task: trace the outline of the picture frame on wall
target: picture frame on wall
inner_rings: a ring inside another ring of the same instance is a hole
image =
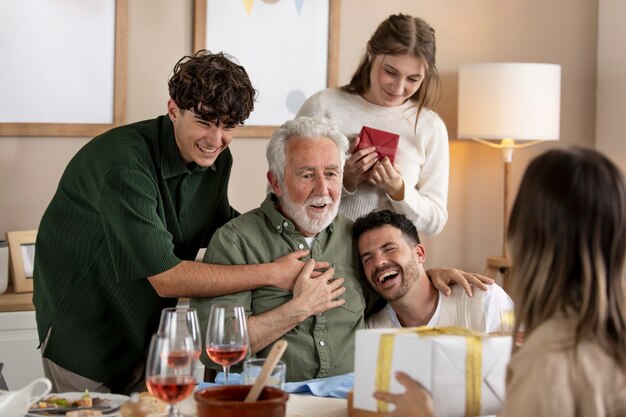
[[[0,86],[3,96],[0,106],[0,136],[69,136],[92,137],[124,123],[126,110],[128,22],[128,0],[66,0],[60,3],[56,0],[38,0],[35,8],[31,3],[18,0],[0,1],[0,63]]]
[[[9,246],[11,275],[15,293],[33,292],[33,271],[35,252],[35,246],[37,230],[29,230],[27,231],[15,231],[7,232],[7,238]]]
[[[293,118],[305,100],[317,91],[338,85],[338,71],[340,0],[194,0],[194,51],[207,49],[214,53],[223,52],[231,56],[245,68],[258,95],[254,109],[245,126],[236,128],[237,137],[268,138],[279,125]]]

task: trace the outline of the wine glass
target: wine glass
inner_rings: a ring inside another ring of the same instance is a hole
[[[191,336],[196,353],[195,360],[199,359],[202,349],[202,343],[197,312],[195,309],[186,307],[172,307],[170,308],[164,308],[162,311],[158,331],[160,333],[174,336],[183,335]]]
[[[192,338],[188,335],[182,335],[174,336],[163,333],[157,333],[152,337],[146,365],[146,385],[149,392],[154,396],[168,403],[169,407],[168,412],[169,417],[176,417],[174,405],[186,398],[193,392],[196,384],[194,373],[196,353]]]
[[[228,385],[228,375],[230,366],[239,362],[245,357],[248,350],[248,333],[245,312],[243,306],[232,304],[215,304],[211,306],[207,329],[206,340],[206,348],[209,358],[214,362],[222,365],[224,371],[225,379],[224,385]]]

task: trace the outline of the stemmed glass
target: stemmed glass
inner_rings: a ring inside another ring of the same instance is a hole
[[[195,358],[196,362],[199,358],[202,350],[202,343],[199,322],[196,309],[181,307],[163,308],[161,315],[158,332],[169,335],[174,337],[187,336],[191,337],[196,354]]]
[[[224,371],[225,379],[224,385],[228,385],[228,377],[230,366],[239,362],[245,357],[248,350],[248,335],[246,318],[243,306],[232,304],[215,304],[211,306],[207,329],[206,340],[206,348],[209,358],[214,362],[222,365]]]
[[[193,392],[196,384],[196,379],[194,375],[196,353],[192,338],[188,335],[180,335],[174,336],[162,333],[157,333],[152,337],[146,365],[146,385],[149,392],[154,396],[169,404],[168,416],[172,417],[176,416],[174,405],[186,398]]]

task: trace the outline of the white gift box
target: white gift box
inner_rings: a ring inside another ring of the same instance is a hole
[[[419,382],[431,393],[437,417],[454,417],[496,414],[502,410],[504,401],[506,367],[510,358],[512,340],[511,336],[500,336],[482,335],[466,329],[452,328],[437,329],[417,328],[383,329],[359,330],[356,334],[354,408],[372,411],[393,411],[393,405],[376,401],[372,395],[378,389],[395,393],[403,393],[406,389],[395,379],[395,371],[403,371]]]

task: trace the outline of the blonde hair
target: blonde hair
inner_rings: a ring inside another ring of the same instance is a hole
[[[585,338],[593,339],[626,370],[626,282],[624,277],[626,256],[626,189],[621,171],[607,158],[594,150],[578,148],[565,150],[551,150],[534,159],[526,170],[511,214],[508,239],[513,259],[511,295],[515,303],[516,331],[522,326],[527,335],[543,322],[560,313],[576,319],[576,344]]]

